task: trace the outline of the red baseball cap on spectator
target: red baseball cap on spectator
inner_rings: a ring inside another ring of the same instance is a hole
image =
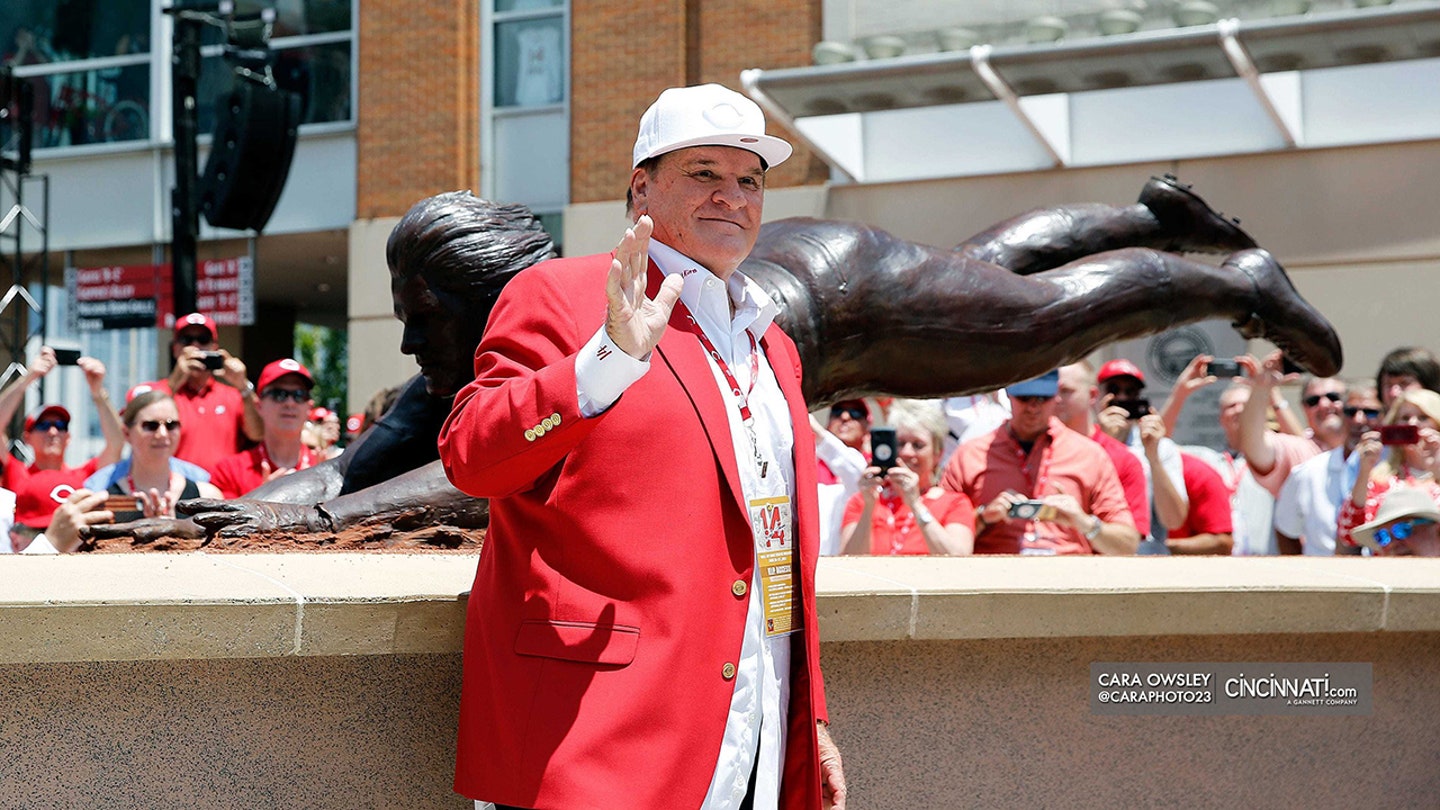
[[[42,406],[25,419],[24,426],[24,431],[30,431],[38,421],[42,421],[51,416],[57,417],[68,424],[71,420],[71,413],[62,406],[55,404]]]
[[[174,326],[174,333],[177,337],[184,329],[196,326],[204,327],[210,334],[211,341],[218,340],[218,330],[214,321],[203,314],[196,312],[176,319]]]
[[[364,423],[364,413],[355,413],[346,418],[345,426],[346,432],[353,435],[359,433]]]
[[[285,358],[268,363],[261,371],[256,387],[258,392],[262,392],[268,387],[282,377],[293,374],[303,378],[309,387],[313,387],[314,379],[309,370],[302,364],[295,360],[289,358]]]
[[[28,527],[41,530],[47,528],[56,510],[74,491],[75,487],[69,484],[56,482],[40,476],[20,487],[16,494],[15,521]]]
[[[1116,377],[1127,376],[1135,378],[1144,386],[1146,381],[1143,373],[1139,367],[1127,359],[1119,358],[1105,363],[1100,369],[1097,375],[1097,382],[1102,384],[1108,380]]]
[[[331,412],[326,408],[322,406],[316,406],[309,412],[308,421],[318,423],[330,416]]]

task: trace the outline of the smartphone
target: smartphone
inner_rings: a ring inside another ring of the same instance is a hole
[[[1418,425],[1410,424],[1381,425],[1379,429],[1382,444],[1387,446],[1402,445],[1410,445],[1418,443],[1420,438]]]
[[[141,498],[136,495],[111,495],[105,500],[103,510],[114,512],[120,512],[143,511],[143,504]]]
[[[883,474],[897,465],[897,448],[896,429],[887,427],[877,427],[870,430],[872,464],[880,469]]]
[[[1208,365],[1208,374],[1222,378],[1243,376],[1243,370],[1239,363],[1233,360],[1226,360],[1218,359],[1211,361]]]
[[[1128,420],[1137,420],[1151,412],[1149,399],[1141,399],[1122,401],[1115,401],[1112,404],[1126,410]]]
[[[225,360],[223,354],[217,351],[207,351],[202,353],[202,361],[205,367],[210,370],[219,370],[223,368]]]
[[[77,365],[81,355],[81,351],[77,349],[52,349],[58,365]]]
[[[1016,519],[1049,521],[1055,517],[1056,511],[1054,507],[1037,500],[1026,500],[1012,504],[1007,511],[1008,516]]]

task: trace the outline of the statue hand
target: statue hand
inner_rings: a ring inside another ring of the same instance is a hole
[[[189,520],[183,520],[170,517],[159,517],[142,519],[126,523],[110,524],[93,524],[81,529],[82,536],[99,539],[132,538],[142,543],[150,543],[166,537],[189,539],[201,539],[206,535],[202,528]]]
[[[210,535],[229,538],[240,537],[259,532],[282,531],[313,533],[335,531],[327,517],[315,506],[252,500],[191,499],[180,503],[177,510],[188,515]]]
[[[606,282],[607,305],[606,330],[609,337],[621,350],[638,359],[645,359],[663,335],[683,283],[679,275],[667,277],[653,300],[646,296],[648,277],[648,241],[654,227],[649,216],[641,216],[632,228],[628,229],[618,245]]]

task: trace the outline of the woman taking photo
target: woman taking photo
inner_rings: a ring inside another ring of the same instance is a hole
[[[1423,490],[1440,504],[1440,425],[1440,395],[1425,388],[1405,391],[1395,399],[1380,431],[1366,432],[1354,451],[1359,457],[1356,480],[1349,497],[1343,502],[1339,517],[1337,548],[1356,546],[1351,534],[1353,528],[1374,521],[1386,492],[1399,483]],[[1383,454],[1388,443],[1389,453]]]
[[[203,497],[221,498],[220,490],[208,483],[198,483],[171,469],[170,461],[176,450],[182,428],[175,403],[169,394],[159,390],[149,390],[132,398],[122,413],[124,434],[131,451],[131,465],[129,475],[122,477],[110,486],[109,491],[114,496],[136,496],[139,509],[131,511],[114,510],[114,520],[118,523],[152,517],[175,517],[175,504],[180,500]]]
[[[937,469],[947,425],[937,403],[932,401],[896,400],[889,410],[888,420],[896,433],[896,465],[883,473],[878,466],[868,467],[861,479],[860,490],[848,503],[842,523],[842,553],[883,555],[912,554],[967,555],[973,552],[974,509],[966,495],[942,490],[937,484]]]

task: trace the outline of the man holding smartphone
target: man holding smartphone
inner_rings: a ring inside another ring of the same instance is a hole
[[[1069,554],[1134,554],[1140,540],[1112,461],[1098,444],[1065,426],[1056,416],[1059,373],[1053,372],[1006,388],[1013,415],[996,430],[961,444],[950,459],[942,481],[943,488],[965,494],[976,506],[974,553],[1040,555]]]
[[[1097,420],[1106,434],[1127,446],[1132,454],[1140,461],[1145,473],[1147,497],[1152,509],[1151,529],[1141,553],[1164,553],[1164,544],[1169,528],[1179,527],[1185,520],[1189,510],[1189,501],[1184,486],[1183,465],[1178,446],[1170,439],[1163,419],[1143,396],[1146,383],[1143,371],[1129,359],[1117,358],[1102,365],[1097,375],[1101,395]]]
[[[7,455],[3,456],[3,486],[16,494],[18,502],[31,505],[19,511],[24,525],[34,532],[43,531],[56,507],[96,469],[119,461],[125,442],[122,427],[104,386],[106,367],[97,358],[80,356],[78,351],[58,351],[43,345],[39,353],[21,377],[0,393],[0,440],[8,441],[7,429],[30,387],[53,371],[62,359],[79,368],[84,373],[105,442],[101,453],[77,467],[65,466],[65,456],[71,439],[69,410],[56,403],[42,405],[25,419],[23,439],[33,453],[33,462],[28,465]]]
[[[217,326],[212,319],[200,313],[192,313],[176,319],[171,347],[174,364],[170,376],[151,385],[172,394],[185,429],[175,455],[214,474],[218,460],[242,450],[246,439],[260,442],[265,432],[257,407],[258,402],[254,387],[248,382],[246,364],[219,347]]]

